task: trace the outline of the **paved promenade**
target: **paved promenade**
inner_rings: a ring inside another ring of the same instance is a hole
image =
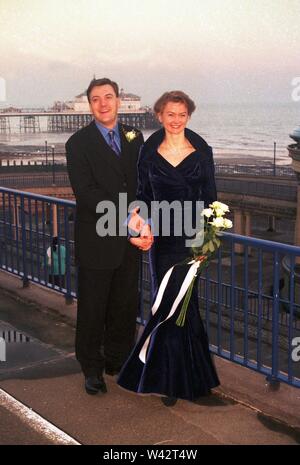
[[[179,445],[262,444],[300,444],[300,390],[283,384],[279,390],[271,390],[266,383],[264,376],[216,357],[216,364],[222,384],[212,395],[194,403],[181,400],[172,408],[165,407],[158,396],[138,396],[120,388],[113,377],[106,376],[108,391],[107,395],[88,396],[83,389],[83,377],[74,356],[74,345],[76,303],[66,307],[63,297],[51,291],[32,285],[27,289],[22,289],[20,280],[0,271],[0,330],[6,334],[27,336],[29,341],[7,343],[7,362],[0,362],[0,444],[51,444],[154,445],[159,444],[168,446]]]

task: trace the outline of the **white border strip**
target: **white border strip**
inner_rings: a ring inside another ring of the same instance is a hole
[[[7,409],[7,410],[15,415],[24,423],[32,429],[46,437],[50,440],[55,444],[66,445],[82,445],[70,436],[55,426],[44,418],[0,388],[0,405]]]

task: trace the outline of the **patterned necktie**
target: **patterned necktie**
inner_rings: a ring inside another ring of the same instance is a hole
[[[121,154],[121,153],[119,148],[115,140],[114,136],[114,132],[115,131],[111,130],[108,132],[109,138],[109,144],[112,149],[116,154],[119,158]]]

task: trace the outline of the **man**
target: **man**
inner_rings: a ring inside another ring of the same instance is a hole
[[[76,355],[85,377],[85,389],[88,394],[106,393],[107,389],[103,376],[104,371],[110,375],[116,374],[129,354],[134,342],[135,326],[138,304],[138,289],[139,249],[148,250],[153,239],[150,235],[141,239],[135,238],[131,240],[135,247],[128,241],[127,236],[116,235],[98,236],[95,226],[101,215],[95,212],[97,204],[102,201],[111,201],[114,205],[119,218],[119,193],[128,194],[128,204],[135,199],[136,187],[136,165],[140,147],[143,143],[142,133],[117,122],[117,114],[120,103],[118,85],[108,78],[92,80],[87,90],[87,96],[94,119],[89,125],[76,132],[66,143],[67,164],[70,180],[76,199],[75,246],[75,257],[78,268],[78,305],[76,339]],[[136,228],[140,230],[143,225],[142,219]]]

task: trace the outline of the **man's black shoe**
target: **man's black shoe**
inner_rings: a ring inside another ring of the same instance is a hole
[[[101,377],[94,375],[95,376],[86,377],[85,380],[85,388],[87,393],[91,395],[97,394],[100,390],[103,394],[107,392],[107,388],[104,380],[103,377]]]
[[[120,368],[116,368],[112,366],[108,365],[105,368],[105,372],[107,375],[114,376],[119,374],[120,370]]]

